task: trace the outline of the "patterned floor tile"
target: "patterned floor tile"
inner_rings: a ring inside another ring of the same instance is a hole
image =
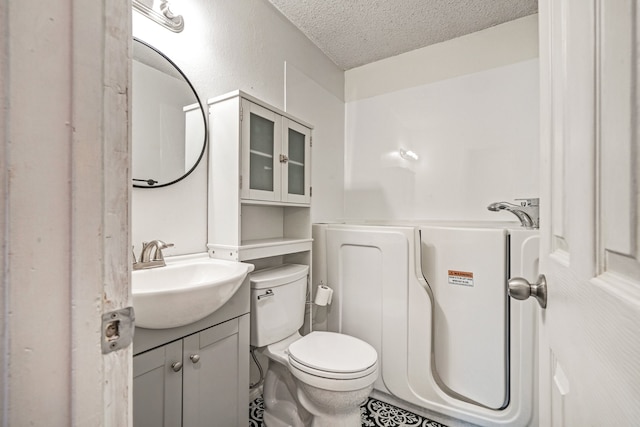
[[[361,418],[363,427],[446,427],[444,425],[384,402],[375,399],[369,398],[366,403],[361,406]],[[264,427],[262,419],[262,415],[264,410],[264,402],[261,396],[250,403],[250,427]]]
[[[264,401],[262,397],[258,397],[250,403],[249,413],[250,413],[249,427],[264,427],[263,421]]]

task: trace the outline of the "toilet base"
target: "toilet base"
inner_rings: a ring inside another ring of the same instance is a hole
[[[289,367],[270,359],[263,389],[264,404],[265,408],[263,419],[265,426],[270,427],[361,427],[360,405],[366,400],[372,389],[373,385],[355,391],[339,392],[321,389],[299,381],[289,372]]]
[[[298,399],[301,403],[303,407],[313,415],[311,427],[359,427],[362,425],[361,418],[361,411],[360,407],[367,399],[373,388],[373,384],[362,389],[345,392],[338,392],[325,390],[303,383],[298,382]]]
[[[287,367],[270,359],[263,387],[263,394],[265,410],[263,416],[264,425],[268,427],[310,427],[312,416],[300,403],[297,398],[297,385],[293,377],[289,372]]]

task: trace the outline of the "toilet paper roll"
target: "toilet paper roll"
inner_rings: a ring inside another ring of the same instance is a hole
[[[320,306],[325,306],[331,304],[333,289],[325,285],[318,285],[316,295],[314,303]]]

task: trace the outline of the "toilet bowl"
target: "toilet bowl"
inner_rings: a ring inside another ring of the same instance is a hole
[[[280,267],[259,271],[251,275],[251,343],[270,359],[263,389],[265,406],[264,421],[267,427],[302,426],[325,427],[360,427],[360,406],[367,398],[378,375],[377,353],[373,347],[364,341],[347,335],[322,331],[312,332],[303,337],[297,332],[303,322],[308,266],[289,264]]]

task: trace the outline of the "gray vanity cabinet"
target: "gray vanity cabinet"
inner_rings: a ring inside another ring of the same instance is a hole
[[[182,374],[181,370],[182,352],[182,341],[177,341],[139,355],[133,358],[133,415],[135,427],[181,426],[182,404]]]
[[[248,354],[246,337],[249,325],[248,315],[244,315],[144,353],[134,356],[133,405],[134,427],[208,427],[214,425],[227,426],[248,425],[247,375],[243,372]]]
[[[133,375],[133,427],[179,427],[244,426],[249,425],[249,285],[246,279],[240,289],[228,303],[209,317],[190,325],[166,330],[136,329],[134,340]]]
[[[246,347],[241,348],[240,329],[242,321],[230,321],[188,337],[184,339],[183,359],[185,364],[183,375],[184,384],[183,395],[183,427],[226,426],[235,426],[248,425],[248,401],[238,402],[238,393],[241,386],[245,392],[248,385],[239,383],[240,374],[239,365],[249,355]]]

